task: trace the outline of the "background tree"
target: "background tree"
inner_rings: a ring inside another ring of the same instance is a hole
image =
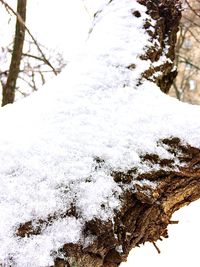
[[[16,25],[15,36],[12,55],[11,61],[9,69],[8,76],[5,86],[3,88],[3,93],[2,106],[3,106],[9,103],[13,103],[14,101],[16,84],[19,72],[20,72],[20,65],[22,54],[24,42],[25,34],[25,24],[19,21],[18,16],[16,19]],[[17,5],[17,12],[20,17],[24,23],[26,21],[26,9],[27,1],[25,0],[18,0]]]
[[[17,11],[15,12],[13,8],[5,1],[1,0],[2,5],[4,6],[9,14],[16,17],[16,26],[14,38],[14,42],[13,42],[6,47],[1,47],[1,61],[4,61],[4,70],[1,66],[0,75],[0,79],[3,90],[2,96],[2,106],[3,106],[9,103],[13,103],[17,92],[18,98],[29,95],[32,92],[38,90],[39,87],[44,84],[46,80],[50,79],[53,75],[57,75],[65,65],[66,63],[63,58],[62,55],[54,51],[48,49],[40,44],[34,37],[31,32],[25,25],[26,15],[27,1],[18,0],[17,5]],[[9,58],[11,62],[8,68]]]
[[[200,67],[199,63],[200,61],[200,41],[199,37],[200,31],[200,0],[184,0],[183,3],[183,13],[180,25],[179,30],[176,48],[176,56],[175,63],[178,68],[178,75],[173,83],[170,93],[175,96],[182,101],[196,104],[200,104],[200,89],[199,85]]]

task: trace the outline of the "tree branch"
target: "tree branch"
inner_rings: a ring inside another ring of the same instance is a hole
[[[185,0],[185,1],[192,12],[198,17],[200,17],[200,13],[198,13],[196,9],[193,8],[191,4],[190,4],[188,0]]]
[[[25,28],[24,23],[22,24],[18,18],[16,21],[16,24],[15,37],[12,56],[10,65],[9,70],[7,81],[3,89],[3,93],[2,106],[3,106],[9,103],[13,103],[14,101],[15,95],[15,91],[17,79],[19,73],[20,65],[22,54],[23,47],[25,34]],[[17,11],[17,13],[21,20],[25,21],[26,17],[26,7],[27,1],[25,0],[18,0]]]
[[[33,41],[33,42],[37,48],[41,55],[43,60],[52,70],[55,75],[59,74],[57,72],[50,62],[46,57],[38,43],[35,38],[32,34],[28,27],[26,25],[24,20],[20,14],[18,13],[20,12],[15,12],[12,7],[3,0],[0,0],[1,3],[14,14],[17,18],[17,19],[22,26],[23,24],[23,26],[28,33],[31,38]]]
[[[130,1],[111,0],[96,16],[97,27],[92,32],[85,56],[78,59],[67,71],[74,76],[69,81],[69,90],[65,96],[66,82],[62,80],[61,96],[55,97],[51,94],[45,110],[42,102],[36,118],[42,128],[38,133],[31,146],[25,146],[24,157],[18,160],[11,173],[5,169],[1,170],[4,184],[9,188],[10,182],[14,180],[18,191],[30,188],[29,194],[23,199],[19,193],[15,199],[13,187],[9,199],[2,200],[4,205],[10,204],[12,210],[8,224],[10,228],[2,238],[5,243],[5,258],[13,256],[9,262],[16,266],[20,260],[27,265],[33,258],[37,266],[38,254],[47,256],[42,263],[47,266],[52,259],[52,266],[85,267],[116,267],[126,260],[131,249],[147,241],[154,243],[162,237],[168,237],[167,226],[172,223],[171,219],[172,213],[200,197],[200,141],[196,142],[200,131],[199,124],[193,127],[193,114],[197,114],[197,109],[183,104],[159,92],[159,88],[166,92],[173,81],[174,75],[173,61],[175,57],[175,44],[180,16],[179,1],[163,0],[155,1],[148,0]],[[36,199],[34,193],[41,185],[42,189],[37,197],[47,209],[37,211],[38,203],[31,203]],[[34,166],[24,166],[25,155],[33,156],[29,149],[34,149]],[[20,250],[7,244],[7,234],[12,242],[20,242]],[[36,95],[31,106],[31,111],[39,102]],[[21,207],[26,207],[26,214],[21,219]],[[5,154],[10,146],[9,140],[4,146]],[[46,203],[49,198],[49,192],[53,193],[52,202]],[[68,228],[68,221],[73,222],[75,229]],[[13,198],[17,201],[18,212],[14,213],[15,205]],[[37,163],[41,163],[42,171],[37,169]],[[18,145],[12,155],[18,155]],[[52,133],[56,128],[56,135],[54,140]],[[72,239],[70,229],[76,235]],[[25,251],[30,254],[24,259]],[[140,41],[143,37],[143,42],[140,50]],[[189,132],[187,122],[191,122]],[[26,172],[29,178],[26,185]],[[160,88],[146,79],[158,84]],[[60,235],[63,230],[67,236]],[[182,119],[187,116],[186,124]],[[2,209],[6,218],[7,211]],[[24,127],[22,134],[27,134]],[[47,97],[43,93],[38,96]],[[100,44],[97,50],[97,40]],[[152,19],[155,23],[151,27]],[[97,201],[93,207],[93,200]],[[113,138],[117,133],[117,139]]]

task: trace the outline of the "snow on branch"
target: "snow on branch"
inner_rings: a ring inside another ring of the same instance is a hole
[[[0,115],[1,125],[6,125],[0,132],[1,151],[0,156],[0,176],[1,182],[0,191],[0,238],[1,242],[0,261],[3,266],[33,267],[62,266],[112,267],[117,266],[126,259],[130,249],[146,241],[154,242],[161,236],[167,237],[167,227],[173,212],[182,206],[200,197],[199,175],[200,171],[200,140],[199,107],[184,104],[165,95],[160,89],[166,92],[175,75],[175,69],[173,65],[175,40],[180,16],[179,1],[160,0],[157,6],[154,1],[111,0],[107,2],[95,16],[92,30],[83,53],[73,62],[69,64],[64,72],[38,92],[25,100],[1,109]],[[170,15],[172,20],[168,21]]]

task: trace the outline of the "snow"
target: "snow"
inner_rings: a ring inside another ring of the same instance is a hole
[[[3,108],[0,113],[0,119],[2,127],[0,134],[1,151],[0,158],[0,239],[1,245],[0,260],[5,266],[9,266],[11,258],[18,267],[43,267],[53,264],[53,256],[50,252],[59,250],[65,243],[84,243],[82,233],[84,222],[96,218],[104,220],[112,219],[114,209],[120,209],[120,202],[119,197],[122,191],[122,187],[115,183],[111,175],[112,171],[125,171],[136,166],[141,173],[152,170],[153,166],[141,162],[139,157],[145,153],[156,153],[162,158],[171,158],[165,147],[157,143],[158,139],[174,136],[178,137],[196,147],[200,147],[198,139],[200,132],[198,121],[199,108],[181,103],[161,93],[155,84],[146,81],[138,88],[137,83],[143,71],[149,67],[151,63],[142,61],[139,56],[144,53],[144,49],[147,44],[152,45],[142,26],[148,17],[145,13],[145,7],[140,5],[135,1],[127,0],[116,0],[105,4],[96,19],[84,50],[74,61],[67,66],[64,72],[38,92],[28,98]],[[21,223],[31,221],[35,222],[39,219],[46,220],[49,215],[60,215],[70,209],[72,202],[76,206],[77,218],[72,217],[60,218],[40,230],[42,234],[24,238],[17,237],[16,232]],[[142,16],[138,19],[132,15],[133,10],[139,10]],[[128,68],[133,63],[136,67],[133,71]],[[99,165],[97,158],[101,161]]]
[[[7,255],[4,254],[6,260],[3,261],[6,267],[12,265],[14,259],[16,266],[51,266],[53,263],[52,258],[45,256],[50,254],[51,252],[56,251],[64,244],[67,242],[72,242],[74,243],[79,241],[80,237],[80,233],[82,228],[82,224],[74,218],[69,218],[65,219],[59,220],[52,225],[48,227],[44,230],[42,235],[38,235],[33,238],[28,238],[18,239],[12,240],[8,238],[6,241],[8,243],[5,245],[9,246],[9,255],[10,259],[7,259]],[[31,250],[34,248],[34,251]]]

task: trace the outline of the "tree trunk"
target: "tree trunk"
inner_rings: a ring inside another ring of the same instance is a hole
[[[22,21],[17,17],[16,20],[16,25],[14,43],[11,61],[9,69],[9,73],[8,76],[7,81],[3,89],[3,93],[2,106],[3,106],[9,103],[13,103],[15,98],[15,94],[16,84],[18,76],[20,69],[20,65],[22,54],[24,41],[25,33],[25,25],[21,22],[25,22],[26,18],[26,8],[27,0],[18,0],[17,5],[17,12],[20,17],[21,17]]]
[[[118,185],[123,185],[124,189],[120,196],[121,204],[120,209],[114,211],[114,217],[107,221],[99,219],[92,219],[84,223],[83,235],[85,240],[93,236],[93,241],[86,245],[69,243],[65,244],[60,250],[55,252],[54,259],[55,257],[54,267],[61,267],[67,266],[72,267],[115,267],[119,266],[121,262],[125,261],[131,249],[147,241],[154,242],[162,237],[167,237],[167,226],[172,223],[171,218],[173,212],[195,200],[200,197],[200,150],[184,142],[178,137],[174,136],[169,138],[159,138],[157,145],[160,149],[164,148],[171,157],[160,158],[158,154],[151,154],[147,152],[139,156],[142,164],[151,166],[151,170],[142,173],[138,172],[137,168],[131,168],[125,172],[117,170],[110,171],[110,175]],[[140,90],[139,85],[147,79],[156,83],[164,92],[168,92],[170,86],[177,73],[173,65],[176,36],[181,15],[179,1],[163,0],[137,0],[141,5],[146,6],[147,13],[155,22],[154,26],[149,18],[146,20],[143,26],[149,35],[149,42],[155,44],[146,50],[140,57],[145,63],[149,61],[152,63],[142,73],[138,81],[138,90]],[[68,211],[61,214],[52,214],[46,218],[37,218],[33,221],[29,221],[22,223],[16,230],[16,236],[23,239],[39,235],[48,225],[52,225],[54,221],[71,216],[78,219],[78,212],[74,203],[71,203],[71,207]],[[120,73],[124,73],[126,68],[134,72],[136,67],[133,62],[127,66],[122,66],[111,64],[113,68],[120,69]],[[94,158],[95,170],[103,168],[105,163],[104,159]],[[132,14],[130,19],[134,19],[136,23],[141,14],[138,10],[129,10]],[[123,1],[127,4],[128,0],[109,0],[105,8],[110,8],[115,1],[120,5]],[[102,13],[101,11],[95,14],[95,20],[98,26],[98,20]],[[119,86],[126,87],[126,79],[124,79]],[[134,191],[131,185],[134,179]],[[118,52],[118,46],[114,49]],[[59,257],[61,253],[63,258]],[[115,60],[115,56],[111,59]],[[103,86],[102,90],[106,90]],[[91,172],[91,176],[95,173]],[[131,31],[131,28],[126,31]],[[106,16],[107,12],[103,15]]]
[[[123,204],[121,210],[115,214],[114,222],[110,221],[106,223],[99,220],[94,220],[87,222],[85,230],[85,236],[92,234],[97,238],[93,244],[86,248],[72,244],[67,244],[62,248],[68,260],[57,259],[54,266],[61,267],[67,266],[88,267],[118,267],[122,261],[126,261],[128,255],[131,249],[148,241],[154,242],[162,237],[168,237],[167,226],[174,223],[171,219],[172,214],[177,210],[186,205],[200,198],[200,150],[182,142],[179,138],[174,138],[160,140],[161,144],[167,146],[167,150],[173,155],[177,155],[178,150],[180,154],[177,158],[182,162],[184,167],[179,166],[179,168],[172,171],[165,171],[166,166],[170,167],[173,162],[168,159],[160,159],[158,155],[154,154],[147,154],[143,156],[143,162],[149,162],[155,165],[157,164],[164,169],[159,171],[154,171],[137,176],[138,183],[136,193],[127,190],[123,195]],[[149,60],[153,63],[158,62],[165,50],[166,55],[169,60],[148,69],[143,74],[141,80],[144,78],[155,82],[163,92],[167,93],[177,74],[173,64],[175,53],[176,36],[181,15],[180,10],[180,2],[168,0],[138,0],[138,2],[147,7],[147,13],[157,21],[152,32],[151,25],[147,20],[144,26],[148,33],[152,42],[156,39],[159,40],[160,46],[155,46],[147,51],[141,58],[145,60]],[[130,184],[136,171],[131,169],[125,173],[115,172],[112,174],[115,181]],[[143,179],[147,180],[146,186],[140,186],[139,182]],[[160,185],[155,189],[148,185],[153,182]],[[132,15],[139,18],[140,14],[135,10]],[[157,72],[161,73],[158,77],[153,75]]]

